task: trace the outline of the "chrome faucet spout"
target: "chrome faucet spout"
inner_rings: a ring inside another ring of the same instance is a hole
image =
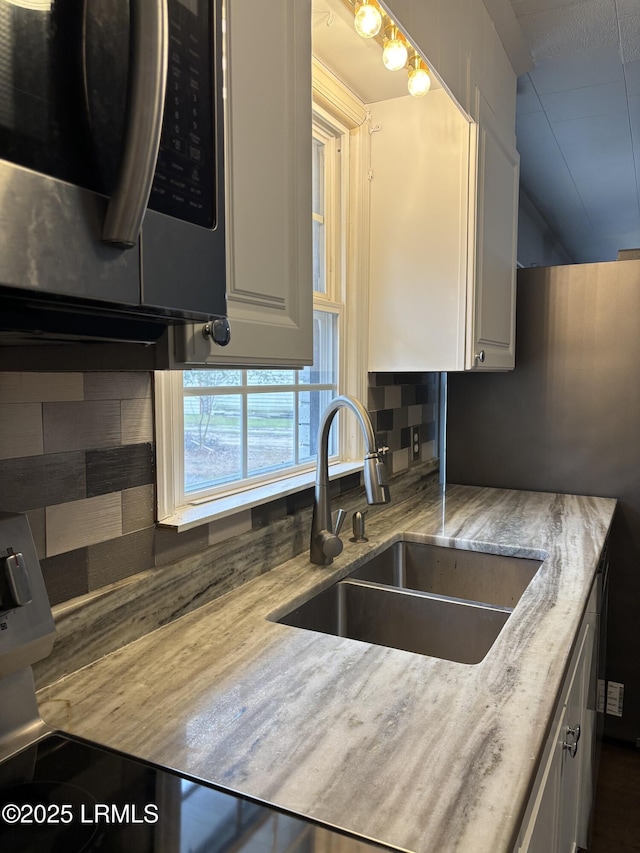
[[[341,553],[343,546],[338,534],[339,530],[333,529],[331,515],[328,466],[328,441],[331,424],[339,408],[348,408],[356,415],[365,439],[366,447],[364,462],[364,479],[366,496],[368,504],[381,504],[388,503],[390,499],[387,475],[381,450],[377,450],[373,428],[366,408],[355,398],[346,395],[342,395],[333,399],[324,412],[319,427],[316,478],[310,548],[310,561],[319,565],[330,565],[334,557]]]

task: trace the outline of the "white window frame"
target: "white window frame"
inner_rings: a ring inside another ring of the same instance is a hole
[[[351,394],[366,403],[368,336],[369,196],[370,139],[366,107],[314,58],[313,64],[314,120],[330,136],[334,127],[341,132],[339,156],[343,171],[340,183],[341,198],[325,199],[325,204],[333,205],[330,215],[342,214],[347,224],[337,227],[343,244],[331,255],[340,258],[341,269],[327,269],[327,294],[314,294],[314,309],[338,314],[339,363],[338,392]],[[273,477],[254,485],[230,485],[226,491],[207,497],[191,497],[184,494],[182,371],[157,371],[155,377],[157,500],[157,517],[159,525],[180,531],[232,515],[311,486],[315,479],[315,464],[295,473],[274,472]],[[363,448],[361,435],[354,418],[339,417],[342,459],[330,465],[330,477],[335,478],[361,469]]]

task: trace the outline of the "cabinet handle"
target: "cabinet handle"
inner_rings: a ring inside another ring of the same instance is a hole
[[[567,739],[562,744],[563,750],[568,750],[571,757],[575,758],[581,734],[581,730],[580,723],[572,727],[567,725],[567,733],[566,735]],[[569,742],[569,737],[571,737],[573,741]]]
[[[226,317],[220,317],[209,322],[202,327],[202,334],[205,339],[210,340],[220,346],[227,346],[231,339],[231,331],[229,322]]]
[[[476,355],[476,360],[480,363],[484,363],[486,356],[484,349],[479,351]]]

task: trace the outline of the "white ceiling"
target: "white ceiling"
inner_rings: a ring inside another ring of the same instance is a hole
[[[575,262],[591,262],[615,259],[619,249],[640,247],[640,0],[510,0],[536,66],[518,79],[516,132],[521,160],[521,185],[563,243]]]

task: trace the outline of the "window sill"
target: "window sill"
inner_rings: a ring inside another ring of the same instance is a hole
[[[213,499],[209,501],[181,506],[172,514],[158,521],[158,526],[182,532],[198,526],[230,516],[313,486],[315,482],[315,469],[300,474],[230,495]],[[330,465],[329,476],[331,480],[362,470],[362,462],[350,461]]]

